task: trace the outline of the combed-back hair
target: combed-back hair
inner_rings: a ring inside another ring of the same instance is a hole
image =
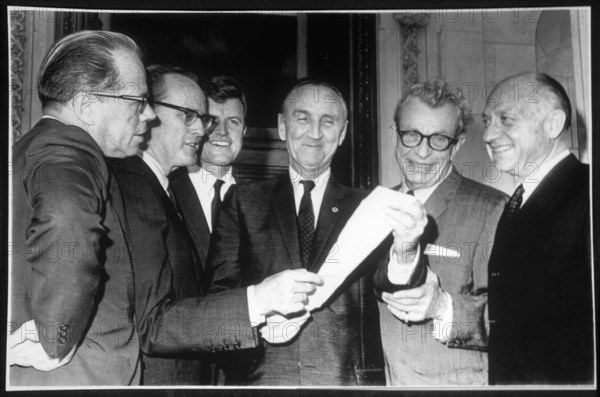
[[[292,94],[296,91],[301,92],[303,87],[310,86],[324,87],[332,91],[341,101],[343,113],[343,119],[347,120],[348,115],[348,111],[346,102],[340,90],[333,85],[325,81],[321,80],[317,80],[306,78],[298,81],[288,92],[283,102],[281,109],[281,114],[285,113],[286,108],[286,104],[288,100],[292,99]],[[319,93],[315,92],[315,98],[318,100]]]
[[[217,103],[222,104],[231,99],[237,99],[242,103],[244,110],[244,116],[247,112],[247,96],[240,82],[234,78],[229,76],[214,76],[200,81],[200,85],[207,97]]]
[[[165,85],[165,76],[172,74],[181,75],[188,78],[197,83],[198,83],[198,79],[197,75],[183,68],[167,64],[157,64],[146,67],[153,99],[162,100],[166,97],[167,89]]]
[[[458,117],[458,126],[456,135],[466,132],[466,126],[473,120],[468,102],[459,86],[455,84],[447,83],[441,80],[432,80],[411,85],[406,89],[396,107],[394,117],[394,122],[399,123],[399,116],[402,105],[410,98],[418,98],[422,103],[427,105],[433,109],[439,108],[448,104],[454,107]]]
[[[43,107],[51,103],[65,104],[81,92],[111,90],[117,89],[119,82],[119,72],[114,59],[114,53],[119,50],[130,51],[141,58],[142,54],[140,49],[134,41],[124,34],[107,31],[80,31],[67,36],[54,44],[42,61],[39,71],[37,84],[39,97]]]

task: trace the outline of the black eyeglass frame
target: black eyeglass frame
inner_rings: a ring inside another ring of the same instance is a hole
[[[193,125],[196,120],[200,119],[204,129],[208,132],[211,131],[212,127],[216,126],[217,120],[214,116],[207,114],[201,114],[195,110],[184,107],[161,101],[152,100],[151,103],[154,105],[158,105],[174,109],[182,112],[186,114],[184,118],[184,124],[188,126]],[[190,121],[186,122],[187,114],[196,114],[196,117]]]
[[[146,107],[151,101],[151,97],[148,93],[146,96],[118,95],[114,95],[97,92],[87,92],[87,94],[96,95],[96,96],[113,98],[118,99],[128,100],[137,102],[141,104],[138,108],[139,113],[141,114],[145,111]]]
[[[408,148],[418,147],[424,139],[427,139],[428,146],[433,150],[441,152],[448,150],[451,146],[456,144],[459,140],[456,138],[452,138],[447,136],[443,134],[436,133],[429,135],[424,135],[418,131],[414,130],[400,130],[396,129],[401,141],[402,145]],[[431,141],[431,137],[442,137],[448,140],[448,144],[445,148],[441,149],[436,148],[432,146]],[[403,136],[408,133],[414,133],[420,136],[420,138],[417,143],[411,146],[405,143]]]

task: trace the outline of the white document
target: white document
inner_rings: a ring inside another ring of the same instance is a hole
[[[384,212],[391,206],[396,208],[403,203],[412,203],[416,198],[391,189],[379,186],[374,189],[360,204],[343,229],[333,246],[318,273],[324,279],[324,285],[317,288],[316,292],[310,296],[307,310],[313,311],[321,307],[343,282],[386,237],[392,230]]]

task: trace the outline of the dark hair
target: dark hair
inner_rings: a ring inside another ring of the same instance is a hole
[[[564,111],[566,116],[565,123],[562,130],[566,130],[570,127],[571,121],[571,114],[572,110],[570,101],[568,96],[565,90],[561,84],[556,80],[548,75],[544,73],[535,73],[534,76],[535,81],[548,91],[554,97],[555,103],[560,110]]]
[[[245,115],[247,112],[247,97],[239,81],[229,76],[214,76],[200,81],[200,85],[207,97],[217,103],[222,104],[231,99],[238,99],[242,103]]]
[[[336,95],[340,98],[342,106],[343,114],[343,118],[347,120],[348,114],[347,106],[341,91],[331,84],[327,82],[319,80],[315,80],[306,78],[298,81],[288,92],[283,102],[281,109],[281,113],[284,113],[285,111],[286,104],[290,98],[291,94],[295,91],[300,90],[306,86],[319,86],[324,87],[332,91]]]
[[[39,97],[43,106],[53,102],[63,104],[74,98],[76,94],[85,91],[108,90],[117,88],[119,81],[119,72],[114,60],[114,53],[119,50],[129,51],[141,58],[141,51],[135,42],[127,36],[120,33],[105,31],[80,31],[65,37],[53,45],[42,61],[39,71],[37,84]]]
[[[394,121],[398,124],[401,106],[411,97],[417,98],[423,103],[434,109],[441,107],[448,104],[454,107],[457,113],[458,119],[458,124],[457,135],[466,132],[466,126],[473,120],[470,108],[466,99],[463,94],[462,90],[456,85],[450,84],[440,80],[434,80],[432,81],[427,81],[415,84],[409,87],[405,91],[395,110],[394,117]]]
[[[181,75],[186,77],[197,83],[198,83],[198,77],[193,73],[183,68],[167,64],[162,65],[156,64],[158,65],[151,65],[147,67],[147,71],[153,99],[161,100],[166,97],[165,76],[171,74]]]

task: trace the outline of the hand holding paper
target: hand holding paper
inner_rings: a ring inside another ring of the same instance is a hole
[[[414,197],[383,187],[376,187],[368,197],[363,200],[346,224],[332,248],[325,262],[317,273],[323,278],[324,284],[315,291],[314,295],[309,296],[307,310],[312,311],[321,307],[344,281],[383,240],[394,230],[398,229],[398,238],[417,239],[418,235],[414,232],[406,229],[409,225],[416,225],[417,233],[421,233],[426,223],[426,217],[421,205]]]
[[[426,213],[421,202],[412,195],[398,193],[398,195],[396,199],[387,204],[388,208],[386,211],[390,224],[393,229],[394,243],[394,249],[399,262],[406,263],[411,263],[417,253],[418,242],[428,222]]]

